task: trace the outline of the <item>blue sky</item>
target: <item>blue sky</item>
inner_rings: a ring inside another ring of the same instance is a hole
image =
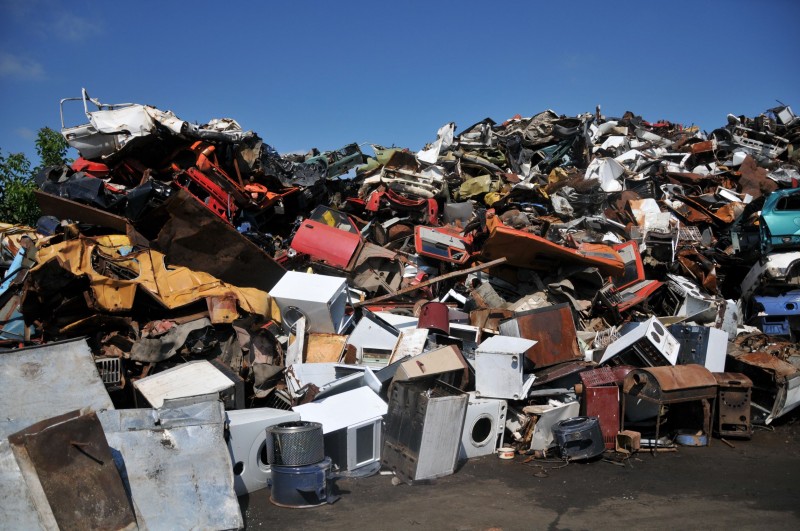
[[[59,99],[81,95],[81,86],[104,103],[144,103],[175,112],[180,118],[202,124],[217,116],[234,118],[281,152],[334,149],[353,141],[418,148],[434,139],[439,126],[455,120],[459,130],[488,116],[500,122],[516,114],[529,116],[548,108],[566,116],[591,111],[600,103],[606,116],[619,116],[628,109],[652,121],[660,119],[712,129],[724,125],[727,113],[753,116],[783,101],[800,114],[800,30],[800,2],[794,0],[630,2],[556,1],[362,2],[358,1],[226,2],[190,2],[148,1],[122,2],[34,0],[0,0],[0,149],[5,153],[23,151],[36,162],[33,140],[38,127],[60,128]],[[72,126],[82,121],[76,105],[68,116]]]

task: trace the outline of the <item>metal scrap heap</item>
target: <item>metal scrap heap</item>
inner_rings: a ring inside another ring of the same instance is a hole
[[[334,502],[332,475],[367,476],[386,469],[408,484],[452,474],[460,461],[489,455],[578,460],[711,444],[713,438],[751,439],[754,426],[767,425],[800,405],[800,119],[783,103],[756,117],[728,115],[723,126],[710,132],[662,120],[652,123],[630,112],[611,118],[597,110],[570,118],[549,110],[499,123],[487,118],[457,132],[456,123],[444,124],[421,151],[374,145],[368,157],[355,142],[333,151],[284,156],[229,117],[197,126],[147,104],[103,104],[86,93],[61,104],[83,103],[87,123],[61,130],[79,156],[71,165],[45,168],[36,179],[42,216],[35,228],[1,224],[0,369],[5,416],[0,437],[0,477],[5,491],[24,493],[0,502],[19,528],[144,526],[229,529],[243,526],[237,497],[269,486],[274,504],[298,508]],[[18,400],[28,388],[45,387],[35,400]]]

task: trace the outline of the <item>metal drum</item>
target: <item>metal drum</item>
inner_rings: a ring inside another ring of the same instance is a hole
[[[296,421],[277,424],[266,428],[266,446],[268,462],[272,465],[296,467],[318,463],[325,458],[322,425],[316,422]]]
[[[439,302],[427,302],[421,308],[417,328],[425,328],[439,332],[445,335],[449,335],[450,331],[449,314],[449,310],[446,304]]]
[[[331,459],[326,457],[323,461],[311,465],[301,466],[272,466],[270,502],[281,507],[300,508],[312,507],[335,502],[339,498],[331,494],[333,482],[330,475]]]
[[[603,453],[605,446],[599,422],[598,417],[574,417],[559,421],[553,425],[552,431],[561,453],[562,457],[572,460],[590,459]]]

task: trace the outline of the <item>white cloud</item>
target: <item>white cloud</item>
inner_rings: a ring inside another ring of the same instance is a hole
[[[15,130],[16,135],[26,140],[32,140],[36,139],[37,132],[29,128],[24,127],[20,127]]]
[[[45,71],[41,64],[29,58],[19,56],[4,52],[0,52],[0,78],[16,80],[41,80],[45,78]]]
[[[86,18],[67,12],[61,12],[54,15],[53,25],[55,30],[53,33],[62,39],[67,41],[76,42],[100,36],[103,32],[103,27],[99,24]]]

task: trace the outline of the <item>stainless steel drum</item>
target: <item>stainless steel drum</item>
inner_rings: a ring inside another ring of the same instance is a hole
[[[277,424],[266,428],[266,448],[269,465],[288,466],[304,466],[320,462],[325,458],[322,425],[316,422],[295,421]]]

